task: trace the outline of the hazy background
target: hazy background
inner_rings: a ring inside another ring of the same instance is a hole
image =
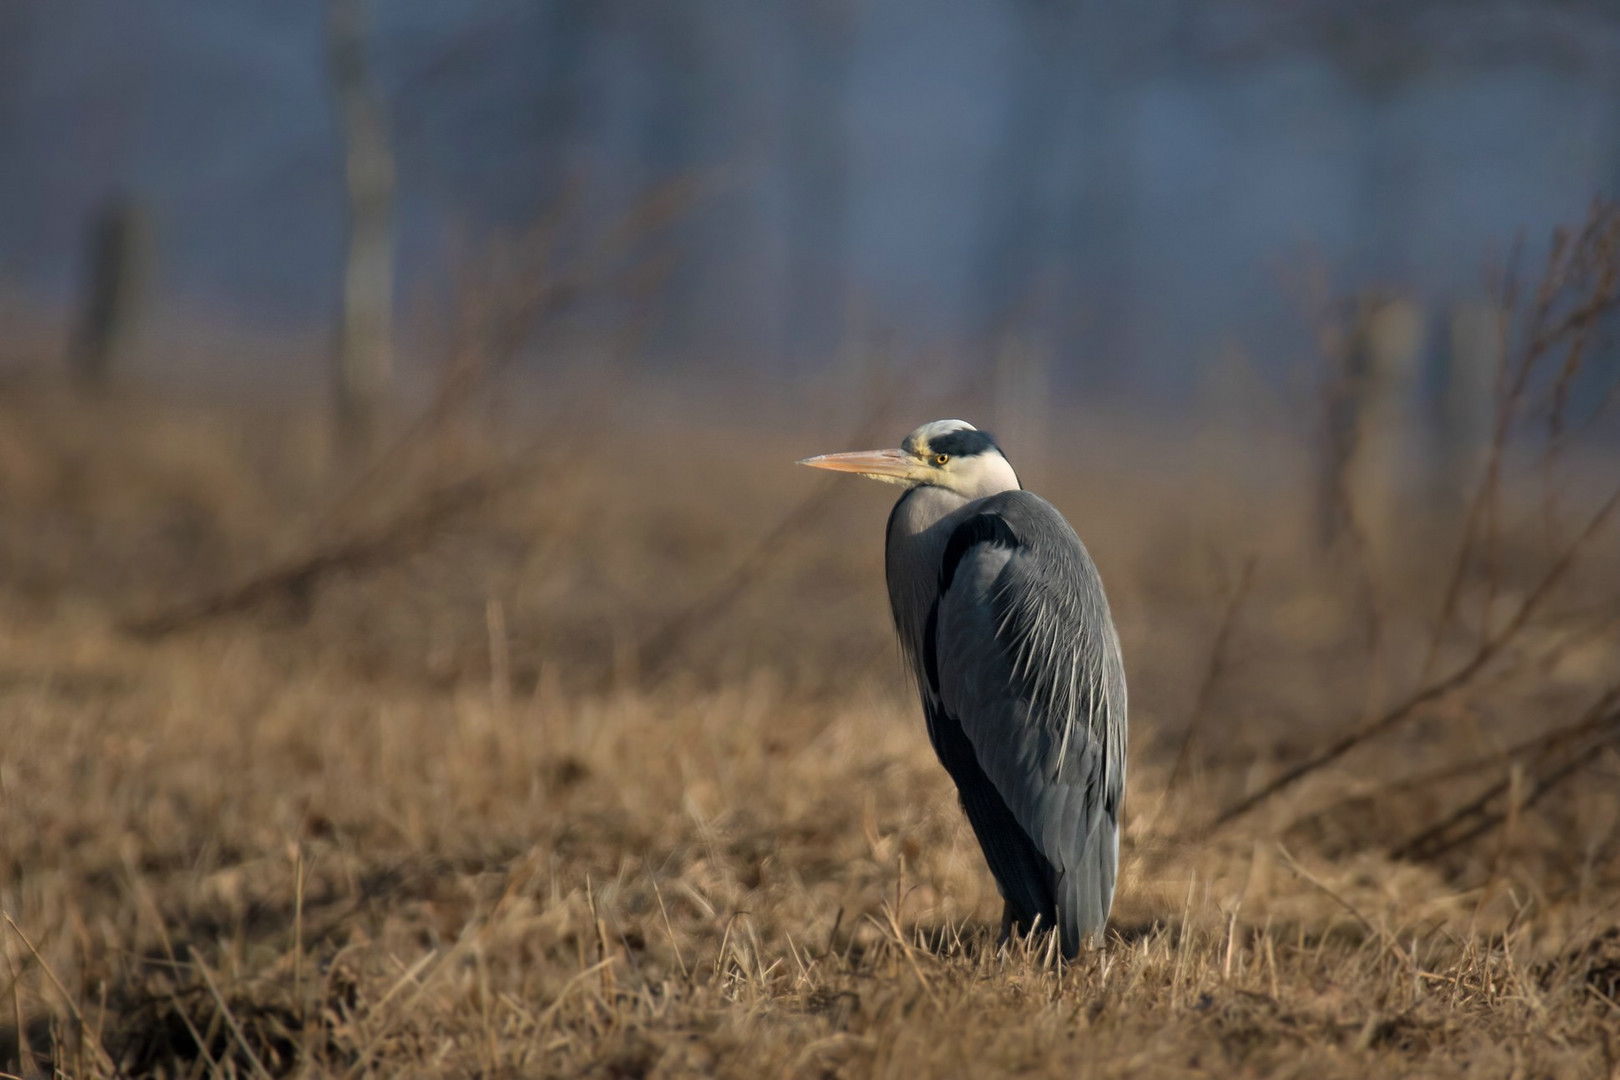
[[[1009,332],[1044,351],[1059,393],[1187,400],[1212,362],[1236,354],[1280,379],[1312,341],[1301,280],[1316,273],[1335,296],[1377,287],[1419,300],[1433,352],[1446,305],[1481,294],[1484,262],[1525,237],[1531,252],[1620,180],[1620,17],[1607,3],[1154,3],[1124,8],[1043,0],[816,0],[799,3],[626,0],[389,1],[373,3],[364,39],[395,165],[396,349],[403,364],[436,361],[410,320],[441,301],[466,250],[561,205],[578,237],[596,235],[657,184],[685,175],[697,183],[693,202],[671,229],[652,327],[636,358],[663,371],[716,363],[731,371],[823,371],[846,349],[926,350],[982,358]],[[336,323],[347,225],[340,134],[328,63],[323,0],[53,0],[0,6],[0,277],[11,309],[65,335],[88,275],[88,233],[109,198],[128,195],[149,215],[152,259],[142,312],[140,369],[159,372],[203,332],[238,344],[288,341],[319,379],[318,346]],[[221,353],[202,367],[250,364]]]
[[[1584,2],[1239,0],[1105,5],[1033,0],[0,0],[0,1074],[22,1076],[1143,1076],[1614,1076],[1620,965],[1620,91],[1620,5]],[[883,577],[883,524],[897,490],[792,465],[808,454],[892,445],[920,422],[953,415],[992,428],[1023,479],[1073,522],[1104,581],[1129,675],[1129,761],[1118,892],[1106,945],[1063,971],[994,943],[1001,905],[897,654]]]

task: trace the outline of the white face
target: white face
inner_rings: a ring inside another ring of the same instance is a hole
[[[916,457],[925,468],[914,483],[943,487],[971,499],[1021,487],[1016,475],[1001,452],[992,443],[986,448],[974,447],[972,453],[952,454],[952,441],[948,436],[960,432],[976,432],[974,426],[962,420],[951,419],[931,422],[916,429],[902,441],[902,449]]]
[[[826,455],[803,460],[804,465],[853,473],[906,487],[933,486],[953,491],[971,499],[1021,487],[1010,465],[988,437],[958,437],[965,433],[978,433],[972,425],[960,420],[942,420],[923,425],[906,437],[898,449]]]

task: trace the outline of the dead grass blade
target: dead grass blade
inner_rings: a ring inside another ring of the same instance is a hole
[[[9,941],[0,953],[4,958],[8,973],[8,984],[4,996],[10,998],[17,1037],[17,1050],[19,1066],[26,1072],[32,1072],[36,1062],[29,1038],[26,1020],[21,1001],[20,985],[23,972],[13,960]]]
[[[117,1073],[117,1067],[111,1055],[101,1043],[86,1020],[74,996],[69,994],[53,970],[10,914],[1,913],[7,926],[28,951],[35,962],[51,983],[73,1016],[82,1039],[86,1040],[96,1054],[111,1073]],[[24,1037],[23,1031],[19,1031],[19,1038]]]
[[[353,1080],[365,1072],[387,1036],[393,1033],[411,1011],[440,973],[448,968],[467,952],[476,934],[468,930],[450,950],[426,953],[404,973],[378,1002],[372,1011],[379,1011],[392,1000],[398,992],[411,982],[416,982],[416,987],[408,999],[387,1017],[368,1041],[345,1074],[346,1080]],[[426,977],[418,980],[417,976],[431,965]]]
[[[235,1037],[238,1045],[249,1060],[255,1073],[266,1080],[273,1080],[272,1075],[265,1067],[244,1032],[227,1002],[221,993],[207,965],[193,948],[190,953],[192,964],[201,976],[218,1009]]]

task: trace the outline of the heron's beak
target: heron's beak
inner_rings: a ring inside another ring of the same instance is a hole
[[[879,450],[829,454],[802,459],[799,464],[817,468],[856,474],[882,480],[907,482],[914,481],[923,468],[916,457],[900,449]]]

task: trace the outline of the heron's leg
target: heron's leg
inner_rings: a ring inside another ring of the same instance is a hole
[[[998,940],[998,947],[1008,945],[1011,940],[1014,921],[1014,912],[1011,903],[1005,901],[1000,933]]]

